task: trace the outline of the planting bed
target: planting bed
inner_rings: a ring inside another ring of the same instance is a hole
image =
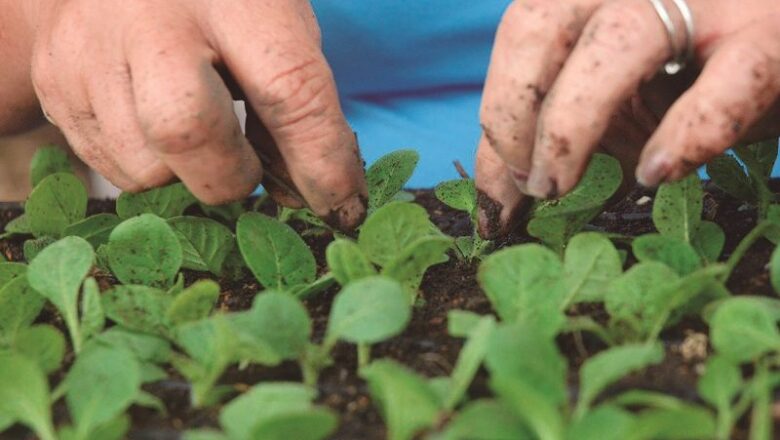
[[[370,386],[365,382],[377,368],[360,357],[350,336],[342,336],[318,372],[313,405],[338,417],[338,427],[320,431],[330,439],[428,438],[457,439],[662,439],[703,438],[770,439],[780,426],[780,400],[777,396],[780,345],[771,330],[759,333],[767,318],[776,333],[777,308],[772,281],[774,244],[759,237],[746,251],[724,283],[731,295],[767,298],[765,317],[752,315],[731,329],[747,356],[729,352],[725,342],[711,343],[711,325],[726,292],[715,287],[723,273],[713,265],[682,270],[686,260],[674,251],[664,254],[653,247],[652,260],[632,245],[633,238],[664,229],[664,235],[674,235],[654,213],[655,192],[638,189],[590,216],[561,242],[532,224],[529,229],[553,249],[567,244],[576,231],[596,231],[588,237],[609,237],[623,259],[621,272],[637,264],[665,264],[687,276],[715,268],[718,272],[690,285],[702,291],[669,311],[657,329],[626,330],[614,321],[617,311],[603,299],[566,303],[564,323],[546,332],[556,314],[540,308],[529,317],[520,312],[514,324],[490,286],[507,281],[501,275],[490,279],[490,265],[516,248],[542,253],[538,239],[527,234],[525,225],[487,249],[469,254],[474,247],[450,247],[448,261],[425,266],[407,324],[370,346],[370,360],[393,359],[424,378],[455,377],[442,385],[408,380],[391,381],[392,373]],[[311,431],[292,429],[296,418],[260,437],[245,426],[249,437],[238,436],[221,416],[234,400],[260,383],[311,382],[293,355],[280,362],[229,362],[212,387],[220,393],[203,392],[201,402],[193,401],[192,378],[180,361],[160,363],[165,376],[143,384],[146,404],[124,405],[128,425],[102,438],[88,429],[77,434],[58,432],[56,438],[101,438],[161,439],[322,438]],[[747,203],[707,182],[702,196],[661,196],[723,229],[725,242],[717,260],[726,261],[760,222],[774,222],[760,202]],[[184,287],[207,278],[220,284],[213,311],[202,312],[200,318],[248,310],[265,289],[251,269],[226,263],[222,275],[183,268]],[[278,210],[271,201],[248,200],[242,208],[286,220],[303,238],[315,258],[317,277],[327,277],[335,263],[329,249],[335,234],[304,216]],[[434,225],[449,237],[472,237],[472,210],[457,210],[440,201],[432,190],[418,190],[393,196],[422,205]],[[311,345],[324,346],[335,331],[329,327],[334,302],[344,289],[336,282],[304,293],[289,289],[300,297],[311,318]],[[50,241],[34,251],[26,233],[14,233],[0,240],[0,251],[8,261],[24,262],[47,251]],[[97,282],[109,318],[105,327],[136,325],[129,321],[117,324],[107,293],[122,282],[102,263],[99,249],[96,264],[88,272]],[[47,375],[52,391],[65,380],[77,359],[96,350],[85,336],[83,351],[77,357],[70,344],[60,364]],[[52,407],[53,426],[79,426],[75,398],[56,400]],[[51,324],[66,336],[72,331],[57,308],[48,303],[35,318],[35,324]],[[505,356],[495,350],[500,330],[521,340],[529,333],[551,343],[508,342]],[[546,368],[562,372],[564,402],[545,402],[545,387],[559,388]],[[614,290],[610,283],[627,275],[601,276],[597,268],[580,284]],[[20,417],[0,438],[36,438]],[[517,295],[537,295],[543,304],[546,284],[520,277],[511,284],[538,287]],[[114,201],[89,201],[88,215],[117,212]],[[174,351],[198,357],[174,331],[156,334],[173,341]],[[623,347],[634,351],[597,367],[587,364]],[[8,203],[0,212],[2,227],[25,211]],[[411,384],[431,388],[440,401],[426,404]],[[480,399],[488,405],[469,419],[465,415]],[[191,205],[184,214],[207,218],[202,208]],[[412,412],[428,412],[433,404],[435,416],[421,421]],[[707,368],[719,368],[709,384],[702,385]],[[650,276],[651,284],[673,284],[676,280]],[[606,379],[584,369],[613,370]],[[536,207],[532,218],[545,220],[543,207]],[[697,253],[713,255],[692,238]],[[0,403],[0,432],[4,414],[14,413]],[[457,325],[451,311],[467,311]],[[604,252],[605,241],[584,253]],[[547,356],[561,360],[562,365],[543,363]],[[581,404],[583,388],[589,388],[587,405]],[[551,252],[538,254],[540,258],[562,258]],[[240,230],[237,237],[243,254],[247,257]],[[779,191],[778,182],[769,182],[767,187]],[[265,407],[258,403],[252,411],[262,413]],[[614,189],[596,202],[603,205]],[[134,311],[149,314],[142,303]],[[713,357],[727,360],[713,367]],[[0,399],[4,383],[0,365]],[[465,391],[452,391],[459,382]],[[767,237],[776,231],[767,225]],[[471,345],[465,357],[464,341]],[[662,307],[649,302],[645,308]]]

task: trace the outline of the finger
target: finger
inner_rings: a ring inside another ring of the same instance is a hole
[[[634,175],[642,149],[658,125],[658,119],[646,106],[642,99],[638,96],[634,96],[627,102],[622,105],[616,114],[611,118],[609,127],[599,142],[600,149],[619,160],[624,177],[619,194],[624,194],[635,186]]]
[[[92,78],[87,85],[87,91],[100,128],[100,142],[105,151],[133,183],[132,187],[121,187],[126,191],[136,192],[163,185],[173,179],[173,171],[147,146],[145,137],[139,123],[133,95],[129,67],[120,61],[107,68],[91,71]]]
[[[214,44],[218,47],[225,63],[245,93],[248,101],[272,136],[285,163],[291,180],[314,212],[336,226],[349,230],[359,224],[364,216],[367,193],[361,159],[353,132],[347,123],[340,107],[333,76],[320,50],[317,35],[311,28],[311,11],[308,2],[278,1],[277,7],[266,10],[249,4],[243,8],[224,8],[219,11],[214,11],[210,21],[214,30]],[[258,27],[257,22],[263,22],[264,26]]]
[[[499,156],[505,161],[520,187],[524,189],[529,172],[537,118],[542,103],[592,11],[600,4],[601,0],[556,1],[552,0],[527,0],[513,2],[506,11],[498,28],[485,85],[481,108],[481,123],[488,142]]]
[[[162,36],[159,31],[142,33],[129,50],[128,59],[131,69],[133,90],[140,126],[145,136],[147,144],[182,181],[197,198],[206,203],[215,205],[242,198],[250,194],[258,186],[262,173],[260,162],[242,133],[233,109],[230,94],[213,66],[216,56],[195,31],[184,29],[172,29],[167,25],[159,28],[168,30]]]
[[[646,186],[654,186],[662,182],[682,178],[700,165],[724,151],[739,141],[775,102],[780,94],[780,49],[774,43],[780,36],[780,31],[771,26],[752,28],[719,48],[708,61],[699,79],[671,108],[643,152],[637,172],[637,181]]]
[[[595,13],[584,30],[583,34],[560,74],[540,114],[527,193],[540,198],[555,198],[570,191],[579,180],[593,152],[618,108],[634,94],[642,81],[653,77],[659,68],[669,56],[669,45],[666,31],[649,2],[636,2],[627,1],[607,3]]]
[[[477,225],[480,235],[486,239],[494,239],[507,234],[519,220],[524,203],[524,197],[516,185],[509,169],[502,158],[498,156],[484,136],[483,136],[479,144],[476,161],[476,185],[478,189],[478,212]]]

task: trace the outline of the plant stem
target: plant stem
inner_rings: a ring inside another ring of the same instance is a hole
[[[726,270],[721,280],[724,284],[729,279],[733,271],[752,245],[759,240],[770,227],[775,225],[769,221],[762,221],[749,233],[745,236],[735,249],[726,262]]]
[[[370,345],[366,344],[358,344],[357,346],[358,364],[358,368],[361,369],[365,367],[370,363],[371,353],[371,349]]]
[[[77,312],[74,305],[74,307],[69,307],[64,310],[64,317],[71,339],[73,347],[74,353],[78,355],[80,353],[82,340],[78,318]]]
[[[299,365],[302,373],[304,384],[311,387],[316,387],[318,380],[319,373],[316,367],[314,367],[311,363],[304,360],[300,360]]]

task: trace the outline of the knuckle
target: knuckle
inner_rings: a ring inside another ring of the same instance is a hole
[[[214,128],[221,123],[221,116],[210,114],[210,112],[199,112],[189,109],[182,111],[178,109],[170,109],[172,110],[154,113],[154,117],[146,118],[142,123],[147,140],[155,150],[165,154],[182,154],[194,150],[207,143],[214,132]]]
[[[514,2],[508,6],[502,18],[498,31],[498,38],[522,41],[549,40],[553,34],[551,30],[558,26],[564,29],[565,18],[562,7],[558,2],[549,0],[524,0]]]
[[[610,50],[625,51],[634,49],[646,42],[649,31],[656,23],[648,19],[647,11],[643,7],[642,2],[621,2],[613,1],[605,4],[594,13],[583,34],[583,43],[600,46]]]

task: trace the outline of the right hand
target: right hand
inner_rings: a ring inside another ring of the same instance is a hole
[[[177,176],[201,202],[218,204],[248,196],[261,180],[279,202],[295,207],[307,206],[339,228],[353,229],[365,215],[366,186],[356,139],[341,110],[332,74],[321,51],[319,29],[308,0],[102,0],[43,0],[46,5],[38,14],[31,72],[38,99],[50,119],[63,131],[77,155],[113,183],[126,191],[139,191],[165,184]],[[249,111],[248,136],[252,143],[243,136],[232,108],[231,94],[217,68],[227,71],[245,97]]]

